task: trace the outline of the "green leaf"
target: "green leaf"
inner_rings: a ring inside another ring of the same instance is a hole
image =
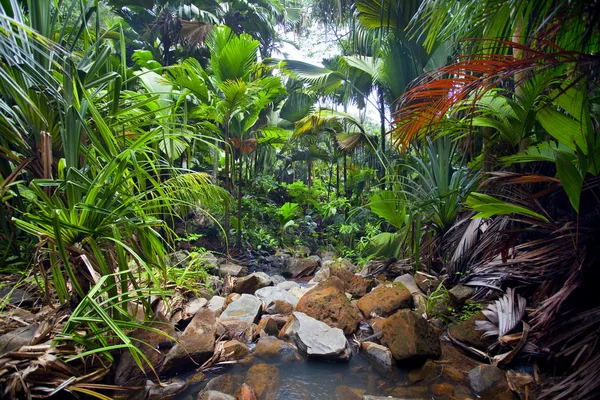
[[[404,205],[399,200],[395,193],[391,191],[380,191],[371,197],[368,205],[373,212],[398,229],[400,229],[404,226],[406,219],[406,211]]]
[[[471,219],[482,218],[489,218],[493,216],[501,215],[518,214],[530,216],[545,222],[549,222],[547,218],[540,214],[530,210],[524,207],[508,203],[488,195],[474,192],[469,195],[466,201],[468,207],[479,212]]]
[[[575,165],[575,156],[566,152],[560,151],[556,151],[556,158],[557,174],[573,208],[579,213],[579,205],[583,182],[583,175]]]

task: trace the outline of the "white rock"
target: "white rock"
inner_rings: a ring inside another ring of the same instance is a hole
[[[349,359],[352,353],[350,347],[342,330],[337,328],[332,328],[323,322],[319,321],[300,312],[293,312],[293,321],[289,326],[285,333],[294,340],[299,350],[309,357],[334,361],[345,361]]]

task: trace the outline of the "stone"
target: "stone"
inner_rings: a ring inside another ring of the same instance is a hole
[[[320,258],[317,256],[312,256],[308,258],[292,258],[287,260],[284,264],[282,270],[282,275],[289,277],[298,277],[311,275],[320,265]]]
[[[235,282],[233,290],[237,293],[254,294],[256,290],[266,287],[272,284],[271,278],[267,274],[263,272],[256,272],[247,276],[238,278]]]
[[[378,396],[368,395],[364,395],[362,398],[362,400],[404,400],[399,398],[390,396]]]
[[[373,286],[373,279],[368,279],[358,275],[356,275],[352,272],[341,262],[335,262],[329,266],[330,270],[330,276],[339,278],[343,283],[343,290],[356,298],[359,298],[365,295]]]
[[[252,352],[247,345],[236,340],[230,340],[223,343],[223,349],[221,354],[223,359],[228,360],[237,360],[245,357]]]
[[[400,308],[413,308],[413,300],[410,291],[400,283],[387,283],[375,289],[360,299],[357,304],[362,312],[367,318],[375,316],[387,317]]]
[[[294,305],[288,302],[280,300],[275,300],[267,306],[266,311],[269,314],[280,314],[287,315],[291,314],[294,310]]]
[[[234,376],[230,374],[223,374],[210,379],[203,390],[203,392],[208,391],[215,391],[227,394],[232,395],[238,390],[239,390],[240,384]]]
[[[276,287],[280,288],[287,291],[295,287],[300,287],[300,285],[296,282],[287,280],[276,284]]]
[[[423,275],[419,274],[415,274],[414,277],[416,283],[423,293],[427,295],[436,290],[439,285],[440,281],[436,279],[427,277]]]
[[[504,371],[495,366],[484,364],[482,364],[472,369],[468,374],[470,386],[473,391],[479,396],[496,399],[501,399],[504,393],[510,394],[510,391]]]
[[[273,358],[282,355],[290,354],[293,350],[293,347],[289,344],[283,341],[276,338],[270,337],[261,337],[257,343],[255,349],[255,353],[258,357],[269,358]]]
[[[256,364],[249,368],[247,373],[245,383],[252,387],[255,390],[257,399],[264,400],[278,399],[278,392],[280,383],[279,370],[276,366],[269,364]]]
[[[168,346],[162,347],[158,345],[162,343],[171,343],[172,339],[177,337],[174,327],[162,314],[157,313],[153,320],[149,321],[146,325],[159,331],[159,332],[142,328],[135,329],[128,334],[134,344],[145,356],[156,371],[161,367],[165,359],[167,352],[171,350]],[[130,350],[122,351],[121,357],[115,371],[115,384],[118,386],[143,386],[146,381],[146,375],[149,377],[153,376],[153,372],[147,364],[143,363],[144,368],[143,372],[132,357]]]
[[[167,382],[155,383],[149,380],[147,381],[146,385],[147,395],[146,400],[175,400],[179,399],[181,394],[186,390],[188,386],[186,382],[178,379],[173,379]]]
[[[366,390],[361,388],[352,387],[344,385],[341,385],[336,388],[336,400],[362,400],[363,396],[366,392]]]
[[[413,295],[417,293],[420,294],[424,294],[418,286],[413,275],[409,274],[404,274],[394,279],[394,282],[398,283],[402,283],[410,292]]]
[[[343,281],[338,277],[334,276],[332,276],[317,284],[316,287],[311,287],[310,291],[316,288],[323,289],[332,287],[337,289],[340,291],[344,292],[345,290],[345,285]]]
[[[190,319],[198,312],[208,304],[208,301],[204,298],[193,297],[186,305],[183,311],[182,315],[182,319],[186,320]]]
[[[457,323],[451,326],[448,332],[455,339],[464,344],[481,350],[485,350],[494,343],[494,339],[491,337],[483,337],[483,332],[476,330],[476,321],[488,320],[482,312],[478,312],[466,320]]]
[[[180,337],[178,342],[169,350],[161,367],[157,369],[160,374],[170,374],[183,371],[187,368],[201,365],[213,355],[215,343],[215,338],[217,327],[216,319],[212,311],[207,309],[203,309],[194,316]]]
[[[440,373],[438,365],[431,361],[432,360],[428,360],[419,368],[415,369],[411,369],[408,374],[408,382],[412,384],[419,382],[424,382],[426,383],[434,380],[438,378]]]
[[[308,288],[294,287],[288,291],[289,294],[297,299],[296,304],[307,292],[311,290],[312,289]]]
[[[257,400],[257,398],[256,391],[250,386],[244,383],[240,388],[240,390],[236,393],[235,398],[238,400]]]
[[[245,271],[245,268],[239,265],[235,264],[227,263],[228,264],[223,264],[219,266],[219,276],[224,277],[227,275],[234,277],[238,277],[243,275]]]
[[[237,400],[233,396],[217,391],[211,390],[203,392],[200,392],[197,398],[197,400]]]
[[[212,253],[208,251],[206,251],[198,257],[198,261],[200,261],[203,266],[212,271],[218,271],[219,267],[219,261],[217,257]]]
[[[207,308],[213,312],[214,313],[216,317],[220,316],[223,310],[225,303],[226,299],[224,297],[218,296],[213,296],[208,303]]]
[[[277,323],[276,319],[272,317],[263,317],[260,321],[258,325],[259,329],[263,331],[268,335],[275,336],[277,336],[280,328]]]
[[[262,300],[266,307],[267,307],[273,302],[277,300],[286,302],[291,304],[295,307],[300,299],[290,293],[290,291],[282,287],[276,286],[272,287],[270,286],[259,289],[255,292],[255,296]]]
[[[272,281],[273,285],[277,285],[281,283],[286,281],[285,277],[281,276],[283,275],[276,274],[275,275],[271,275],[270,277]]]
[[[0,355],[20,349],[22,346],[26,346],[30,344],[35,337],[35,334],[39,326],[39,323],[34,323],[27,326],[20,327],[1,336],[0,337]]]
[[[237,293],[231,293],[227,295],[224,306],[226,307],[234,301],[241,297],[241,295]]]
[[[332,327],[342,329],[345,334],[351,334],[356,330],[357,326],[361,319],[344,293],[336,288],[332,287],[321,289],[317,287],[309,292],[298,302],[297,311],[304,313],[309,316],[323,322]]]
[[[221,315],[221,318],[229,318],[253,322],[258,321],[262,307],[262,301],[258,298],[252,295],[246,294],[242,294],[239,298],[235,300],[228,305]]]
[[[474,288],[458,284],[448,291],[451,300],[454,304],[456,308],[460,309],[468,299],[472,298],[476,291]]]
[[[190,260],[190,253],[186,250],[179,250],[168,255],[169,259],[168,261],[169,265],[174,267],[181,268],[185,269],[188,265]]]
[[[439,358],[441,354],[441,346],[439,338],[434,330],[427,323],[424,319],[414,312],[410,310],[401,310],[385,320],[382,331],[386,342],[392,353],[395,360],[402,361],[423,360],[429,358]]]
[[[223,285],[223,280],[217,276],[211,275],[206,279],[206,284],[208,288],[210,288],[215,292],[220,293],[222,289]]]
[[[300,312],[293,312],[291,322],[282,328],[285,335],[293,338],[299,350],[311,358],[323,359],[334,361],[347,361],[351,355],[351,350],[342,330],[337,328],[331,328],[326,324]]]
[[[454,389],[452,385],[439,383],[437,384],[432,384],[430,387],[431,393],[437,396],[449,397],[453,395]]]
[[[442,375],[450,379],[454,382],[464,382],[465,380],[466,375],[458,368],[451,366],[443,366],[442,371]]]
[[[410,386],[408,387],[399,387],[387,389],[386,388],[385,393],[389,396],[394,396],[394,398],[399,398],[403,400],[407,399],[414,400],[422,400],[431,399],[431,396],[427,387],[421,386]]]
[[[361,346],[362,351],[364,352],[368,360],[379,368],[385,371],[391,370],[393,365],[393,359],[391,351],[387,347],[371,342],[363,342]]]
[[[293,255],[296,257],[309,257],[311,253],[311,252],[310,248],[304,245],[296,245],[293,250]]]

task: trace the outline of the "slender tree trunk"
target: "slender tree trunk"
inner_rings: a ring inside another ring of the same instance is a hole
[[[336,192],[338,199],[340,196],[340,173],[339,162],[340,161],[336,160]]]
[[[348,155],[344,154],[344,162],[343,173],[344,187],[344,191],[345,197],[348,201],[348,197],[347,178],[347,156]],[[345,209],[345,219],[347,219],[347,209]]]
[[[229,123],[228,116],[226,116],[224,129],[225,155],[225,189],[232,192],[232,188],[230,184],[230,161],[229,136]],[[229,237],[230,221],[230,206],[228,201],[225,205],[225,216],[224,227],[226,239]]]
[[[242,206],[242,193],[243,187],[242,183],[243,171],[243,156],[240,148],[240,156],[238,168],[239,168],[239,178],[237,184],[237,195],[238,193],[237,206],[237,247],[240,248],[242,247],[242,212],[241,214]]]

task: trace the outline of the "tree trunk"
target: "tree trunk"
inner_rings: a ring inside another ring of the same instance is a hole
[[[242,191],[243,187],[242,183],[243,169],[243,157],[240,153],[239,167],[238,165],[239,171],[239,178],[237,184],[237,192],[238,196],[237,207],[237,247],[240,248],[242,247],[242,230],[241,226],[242,216],[241,212],[242,206]]]

